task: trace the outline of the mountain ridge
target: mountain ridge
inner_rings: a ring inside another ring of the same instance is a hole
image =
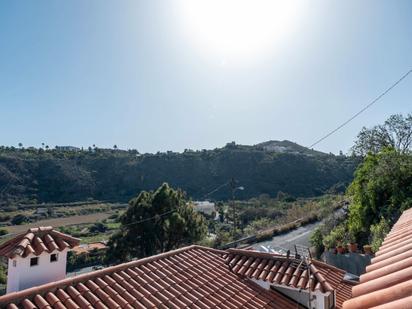
[[[101,149],[97,148],[83,151],[65,151],[57,150],[0,148],[0,201],[6,205],[17,202],[70,202],[91,199],[126,202],[142,190],[153,190],[164,182],[184,190],[194,199],[229,199],[231,194],[228,187],[224,187],[210,195],[207,194],[233,177],[246,189],[237,193],[236,198],[244,199],[264,194],[275,196],[280,191],[299,197],[317,196],[335,187],[342,191],[352,179],[357,162],[356,158],[323,153],[312,150],[289,141],[268,141],[254,145],[239,145],[233,142],[212,150],[186,150],[182,153],[172,152],[159,152],[155,154],[140,154],[135,150]]]

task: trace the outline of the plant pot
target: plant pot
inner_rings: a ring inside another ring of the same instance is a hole
[[[334,248],[330,248],[326,249],[329,253],[336,254],[336,249]]]
[[[348,246],[349,251],[353,253],[357,252],[357,243],[349,243]]]
[[[344,247],[340,245],[336,248],[338,254],[343,254],[344,252]]]
[[[367,254],[371,255],[372,253],[372,249],[370,245],[364,245],[363,248],[365,254]]]

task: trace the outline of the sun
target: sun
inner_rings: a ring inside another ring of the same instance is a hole
[[[257,56],[269,52],[277,45],[282,44],[282,39],[294,31],[302,8],[296,0],[283,1],[271,0],[179,0],[179,6],[185,31],[200,49],[206,53],[215,53],[225,59],[241,59]]]

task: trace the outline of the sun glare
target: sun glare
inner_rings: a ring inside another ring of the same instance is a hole
[[[243,58],[259,55],[269,51],[278,44],[283,44],[281,39],[293,31],[296,25],[299,13],[301,9],[295,0],[284,1],[270,0],[181,0],[180,5],[183,21],[183,27],[198,46],[207,53],[213,52],[226,59]]]

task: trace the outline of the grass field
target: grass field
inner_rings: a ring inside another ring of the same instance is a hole
[[[94,214],[80,215],[67,217],[48,219],[42,220],[27,224],[20,225],[8,226],[4,227],[8,232],[13,234],[20,233],[27,231],[30,227],[48,226],[52,226],[55,228],[63,226],[76,225],[76,224],[93,223],[106,219],[112,214],[110,213],[92,213]]]

